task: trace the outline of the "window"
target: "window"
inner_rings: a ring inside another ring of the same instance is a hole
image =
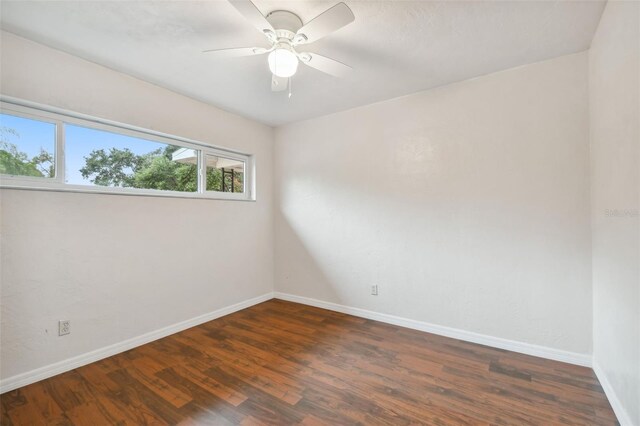
[[[12,102],[1,102],[0,186],[96,192],[111,192],[150,195],[164,195],[247,200],[253,199],[248,183],[252,177],[252,157],[224,149],[211,147],[197,142],[66,112],[60,112],[39,106],[35,108]]]
[[[0,113],[0,174],[41,178],[54,178],[56,174],[55,166],[56,124],[15,115]]]
[[[197,150],[182,148],[176,145],[164,144],[144,139],[73,125],[65,125],[66,169],[65,182],[69,184],[92,185],[114,187],[152,189],[185,192],[197,192],[198,188]],[[195,161],[176,161],[173,157],[174,153],[181,150],[187,150],[193,153]]]
[[[207,191],[213,191],[237,193],[244,193],[244,182],[245,162],[239,159],[228,158],[220,156],[206,155],[206,187]]]

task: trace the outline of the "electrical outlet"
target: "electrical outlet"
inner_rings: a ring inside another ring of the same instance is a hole
[[[60,320],[59,323],[59,336],[70,334],[70,320]]]
[[[377,297],[378,293],[378,286],[376,285],[372,285],[371,288],[371,295],[376,295]]]

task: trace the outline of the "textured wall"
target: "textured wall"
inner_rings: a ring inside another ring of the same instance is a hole
[[[1,254],[0,261],[2,288],[0,303],[2,379],[116,343],[272,291],[273,287],[272,152],[272,129],[99,66],[2,32],[2,93],[8,95],[256,154],[257,184],[257,202],[248,202],[10,190],[1,190]],[[57,337],[58,319],[71,319],[72,335]]]
[[[640,2],[610,1],[606,7],[589,53],[590,77],[590,112],[593,256],[594,360],[606,377],[626,413],[618,414],[621,422],[626,415],[631,423],[640,426],[640,220],[639,215],[640,201]]]
[[[401,98],[278,128],[274,155],[276,187],[276,290],[528,343],[587,354],[591,352],[591,294],[587,63],[587,53],[579,53],[490,75]],[[368,295],[371,283],[380,285],[380,296]]]

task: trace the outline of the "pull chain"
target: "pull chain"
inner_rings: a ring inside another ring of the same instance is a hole
[[[288,94],[288,98],[290,99],[292,95],[292,80],[290,76],[288,79],[288,90],[289,88]]]

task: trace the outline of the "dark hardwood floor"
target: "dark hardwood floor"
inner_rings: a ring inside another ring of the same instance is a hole
[[[510,425],[591,424],[615,425],[615,417],[598,381],[590,369],[491,348],[275,299],[242,311],[49,379],[1,395],[2,425],[76,424],[81,425],[121,424],[254,425],[431,424],[435,425],[484,424]]]

